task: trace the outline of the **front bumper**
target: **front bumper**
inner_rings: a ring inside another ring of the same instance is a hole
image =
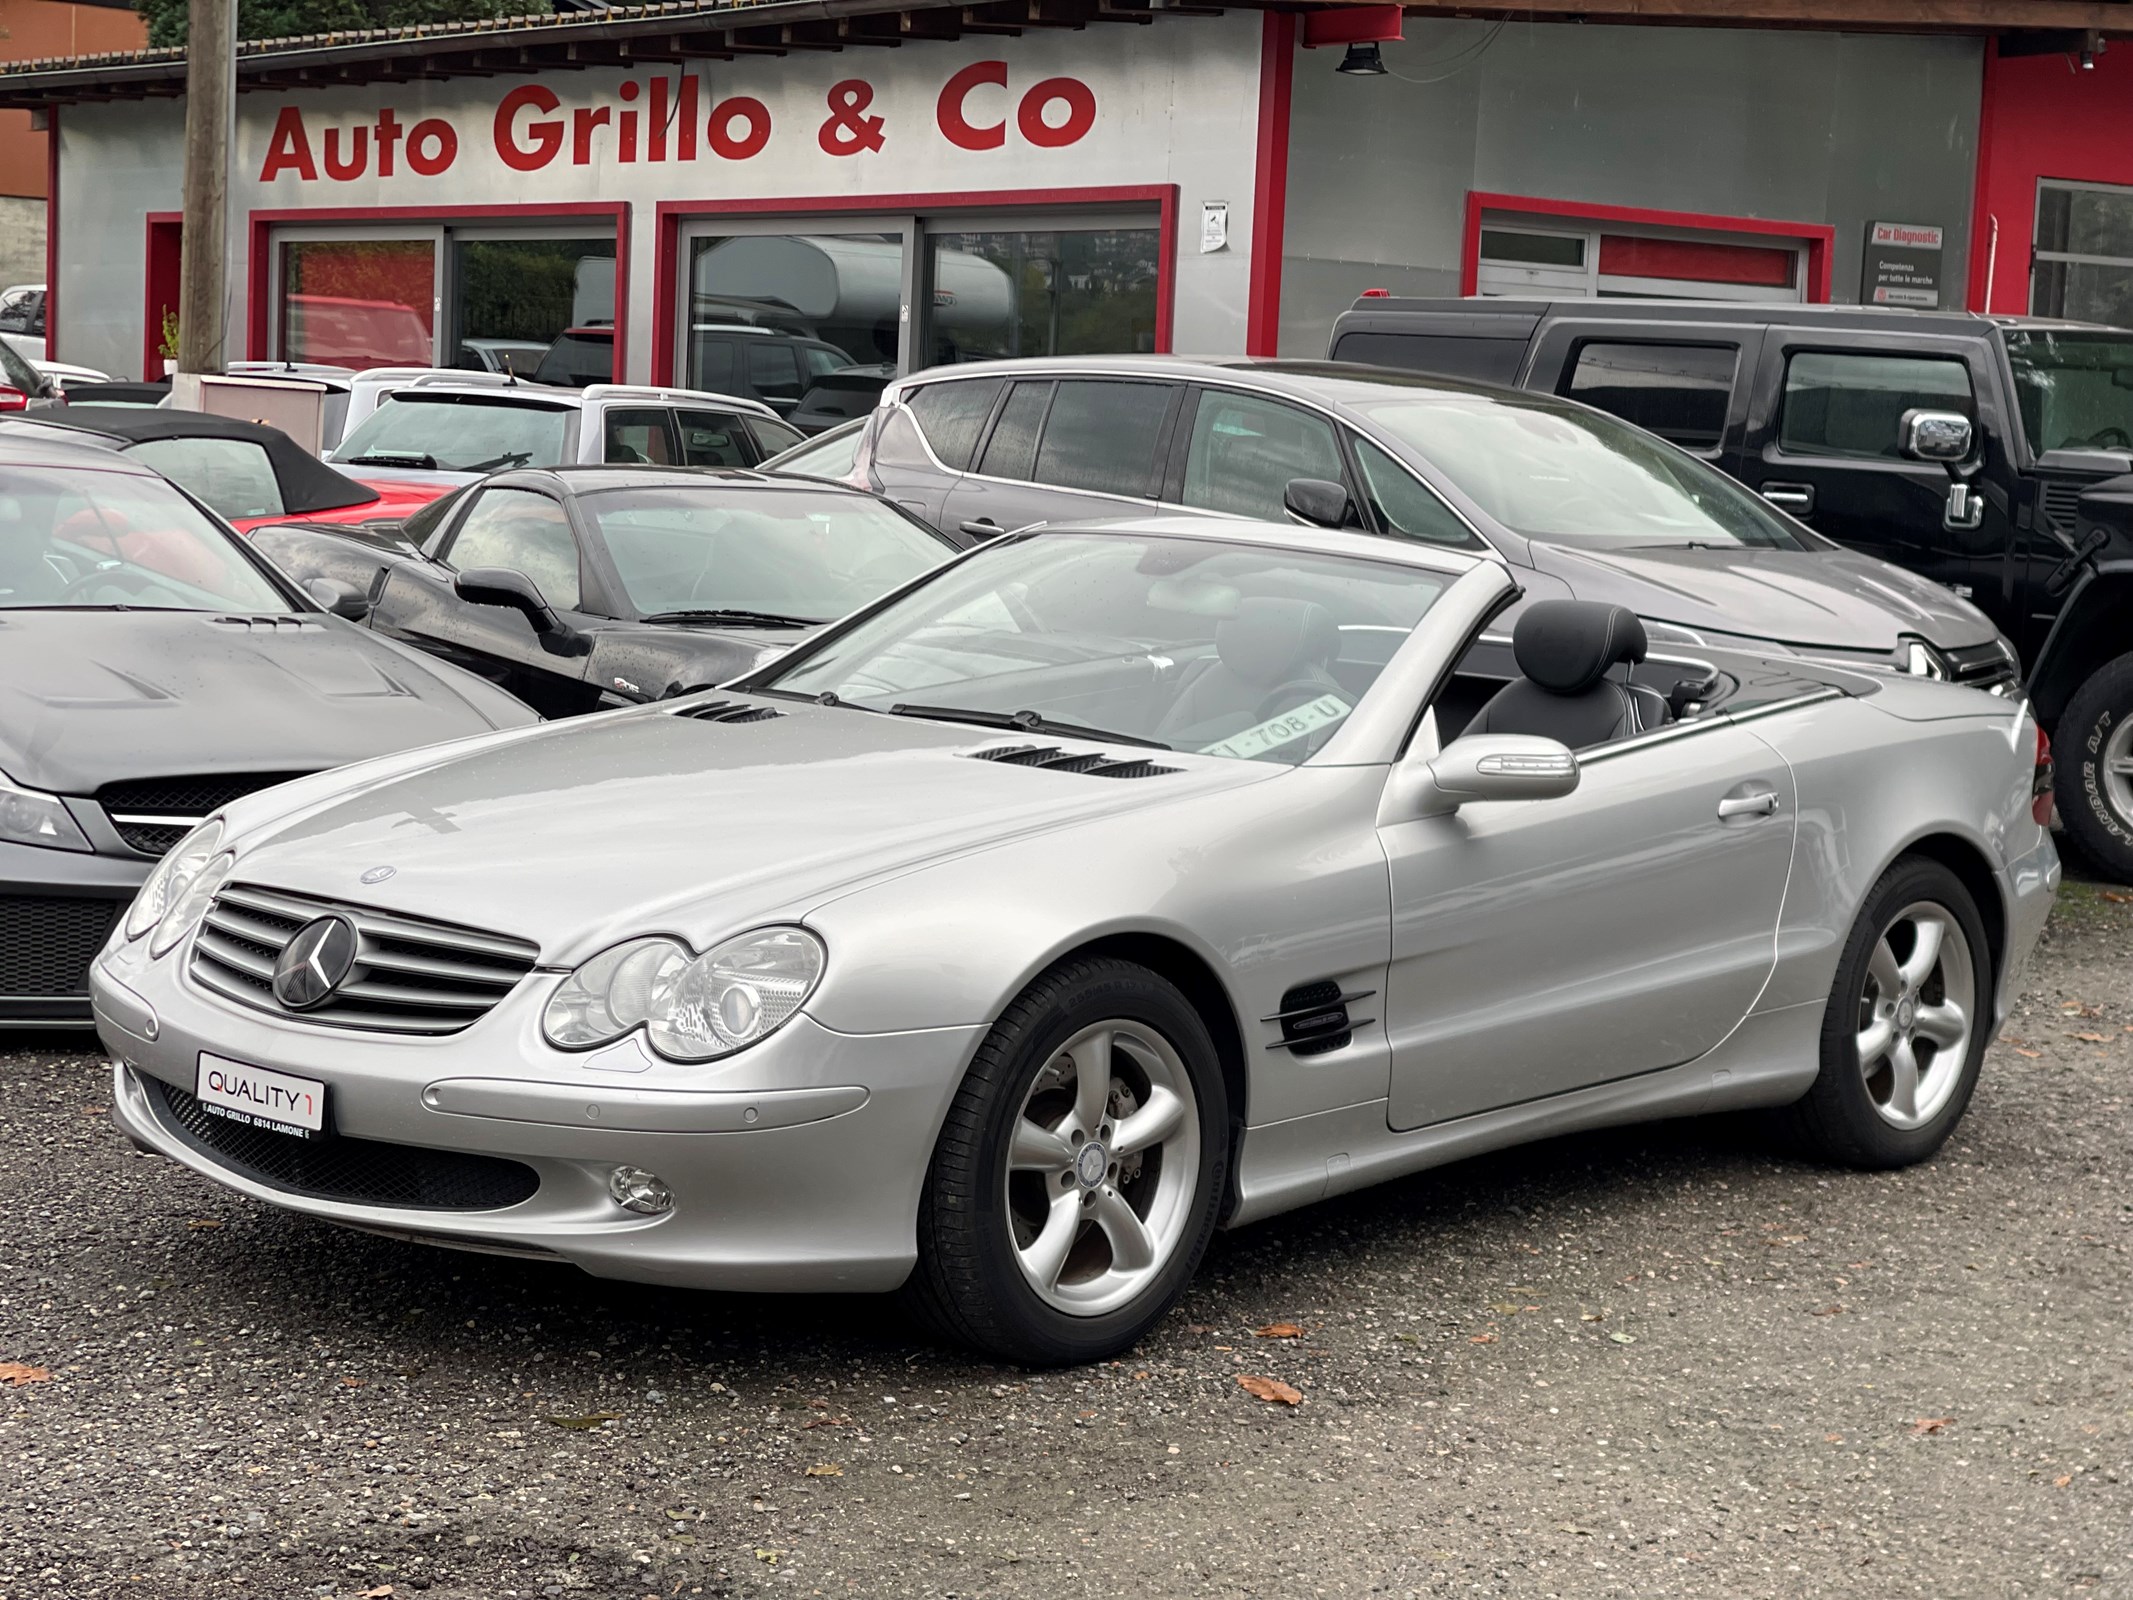
[[[243,1195],[333,1223],[461,1248],[558,1259],[603,1277],[700,1288],[787,1291],[880,1291],[900,1285],[915,1259],[915,1223],[921,1186],[938,1128],[985,1026],[873,1035],[838,1034],[801,1014],[768,1040],[725,1061],[689,1068],[658,1060],[633,1042],[583,1054],[556,1051],[538,1036],[539,1012],[560,975],[537,972],[472,1028],[445,1038],[389,1038],[246,1010],[198,988],[182,972],[191,943],[155,962],[138,942],[106,953],[91,973],[98,1029],[114,1060],[114,1118],[132,1138]],[[325,1081],[331,1139],[367,1158],[443,1150],[519,1162],[538,1179],[530,1198],[498,1208],[368,1203],[267,1179],[227,1148],[205,1145],[150,1080],[191,1093],[201,1052]],[[627,1212],[608,1198],[607,1177],[618,1164],[648,1169],[667,1181],[676,1203],[658,1217]]]
[[[0,842],[0,1027],[86,1026],[92,1021],[88,979],[91,960],[155,863],[151,860]]]

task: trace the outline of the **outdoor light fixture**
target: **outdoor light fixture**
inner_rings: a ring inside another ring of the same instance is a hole
[[[1378,42],[1351,42],[1347,46],[1343,61],[1335,68],[1339,74],[1365,76],[1385,75],[1386,69],[1382,62]]]

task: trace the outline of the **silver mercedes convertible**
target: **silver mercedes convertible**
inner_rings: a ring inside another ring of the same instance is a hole
[[[1763,1107],[1812,1155],[1859,1168],[1925,1159],[1957,1123],[2057,888],[2045,746],[2024,704],[1949,684],[1748,656],[1657,654],[1629,611],[1570,600],[1529,606],[1507,638],[1491,629],[1516,592],[1504,565],[1412,543],[1263,525],[1159,520],[1008,536],[964,554],[721,691],[369,761],[234,802],[170,852],[94,965],[94,1002],[125,1131],[240,1194],[324,1220],[431,1243],[568,1262],[601,1276],[728,1289],[904,1291],[945,1332],[1027,1363],[1086,1361],[1126,1349],[1181,1294],[1214,1230],[1508,1143],[1634,1119]]]

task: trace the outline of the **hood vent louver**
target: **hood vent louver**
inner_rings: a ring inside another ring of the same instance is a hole
[[[218,615],[209,619],[211,625],[254,632],[300,631],[307,627],[316,628],[324,625],[313,619],[294,615],[281,616],[269,615],[252,616],[238,615]]]
[[[1068,751],[1056,746],[1024,745],[989,748],[964,753],[971,759],[1109,778],[1133,779],[1177,773],[1183,769],[1158,764],[1144,757],[1121,757],[1100,753]]]
[[[1354,1030],[1369,1025],[1374,1018],[1352,1016],[1349,1007],[1374,995],[1375,991],[1343,992],[1338,982],[1328,979],[1293,987],[1283,995],[1279,1011],[1259,1020],[1280,1026],[1282,1038],[1267,1045],[1268,1050],[1287,1049],[1295,1057],[1309,1057],[1332,1052],[1350,1044]]]
[[[675,708],[670,714],[677,717],[722,723],[737,723],[758,722],[782,718],[785,713],[772,707],[744,702],[720,699]]]

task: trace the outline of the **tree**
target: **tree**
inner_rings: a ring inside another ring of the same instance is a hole
[[[523,0],[239,0],[237,37],[246,40],[511,15],[528,10]],[[183,46],[187,37],[187,0],[135,0],[135,8],[145,22],[151,46]]]

